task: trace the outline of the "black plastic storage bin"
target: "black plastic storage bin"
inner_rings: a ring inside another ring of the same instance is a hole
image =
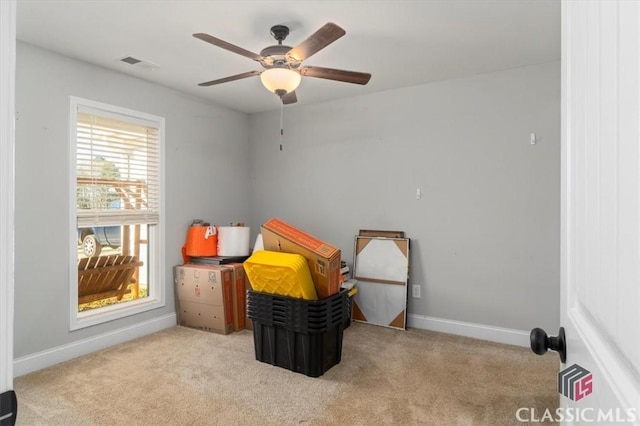
[[[253,331],[256,360],[304,374],[311,377],[319,377],[341,360],[343,332],[350,324],[351,312],[351,303],[346,290],[322,300],[312,301],[257,292],[249,290],[247,297],[247,312],[253,323]]]
[[[343,323],[345,328],[349,327],[351,316],[351,304],[347,289],[343,289],[337,294],[321,300],[307,300],[249,290],[247,301],[247,309],[248,315],[252,320],[261,322],[267,325],[273,325],[282,326],[300,332],[318,332],[325,331],[339,323]]]

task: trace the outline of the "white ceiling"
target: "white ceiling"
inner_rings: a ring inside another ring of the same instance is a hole
[[[198,83],[262,68],[257,62],[193,38],[192,33],[204,32],[256,53],[275,42],[270,33],[271,26],[282,23],[292,30],[284,45],[295,46],[328,22],[333,22],[346,29],[346,35],[306,60],[302,64],[372,73],[371,81],[365,86],[309,77],[305,77],[297,91],[298,103],[285,107],[291,108],[343,97],[352,96],[556,60],[560,59],[560,0],[487,0],[359,1],[262,1],[92,0],[88,1],[18,0],[17,35],[20,40],[79,59],[179,90],[239,111],[251,113],[280,108],[280,100],[262,86],[258,76],[208,87],[198,87]],[[119,60],[129,55],[160,66],[153,70],[129,65]]]

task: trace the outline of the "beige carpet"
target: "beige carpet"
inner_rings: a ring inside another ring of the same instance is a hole
[[[559,365],[556,354],[539,357],[527,349],[414,329],[404,331],[354,322],[344,333],[342,361],[317,379],[255,360],[252,331],[246,331],[224,336],[181,327],[175,327],[16,379],[14,385],[19,400],[18,425],[292,425],[495,425],[519,424],[514,414],[519,407],[535,407],[538,412],[558,407],[556,381]]]

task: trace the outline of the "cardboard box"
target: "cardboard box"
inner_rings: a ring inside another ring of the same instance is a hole
[[[246,319],[247,315],[246,310],[246,278],[244,269],[242,263],[231,263],[223,265],[232,270],[233,275],[232,284],[232,296],[233,318],[234,331],[238,331],[246,329]]]
[[[230,334],[233,330],[233,299],[232,290],[233,272],[231,268],[215,265],[200,265],[187,264],[174,267],[174,280],[178,309],[178,324],[185,326],[223,334]]]
[[[188,327],[221,334],[228,334],[232,332],[233,324],[226,324],[226,313],[223,305],[213,305],[189,301],[179,301],[180,310],[179,315],[179,325]]]
[[[272,218],[261,226],[261,230],[264,248],[268,250],[299,254],[306,258],[319,299],[323,299],[339,292],[340,288],[340,267],[341,253],[339,249],[308,234],[276,218]]]

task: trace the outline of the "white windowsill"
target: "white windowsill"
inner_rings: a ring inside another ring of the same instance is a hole
[[[148,297],[120,304],[116,304],[104,307],[81,312],[78,312],[76,318],[71,320],[70,329],[72,331],[118,319],[148,311],[154,309],[164,307],[165,303],[158,299]]]

